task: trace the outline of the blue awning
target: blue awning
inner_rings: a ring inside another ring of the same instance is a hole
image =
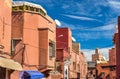
[[[40,78],[44,78],[44,74],[43,74],[40,72],[36,70],[27,70],[25,71],[21,71],[21,75],[20,73],[21,77],[22,78],[29,79]]]

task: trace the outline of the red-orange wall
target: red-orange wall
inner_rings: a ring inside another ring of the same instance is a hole
[[[69,28],[58,28],[56,29],[56,43],[57,43],[56,48],[63,48],[63,49],[66,49],[68,51],[68,49],[69,49],[69,52],[71,52],[72,51],[72,35],[71,35],[71,32]],[[69,47],[69,48],[68,47]]]
[[[3,45],[4,47],[3,51],[8,52],[10,53],[11,51],[10,52],[11,48],[10,49],[11,45],[11,16],[12,2],[11,0],[1,0],[0,3],[0,12],[1,10],[0,15],[0,45]]]
[[[37,65],[39,69],[40,68],[46,66],[50,66],[54,67],[54,65],[55,57],[50,60],[49,55],[49,40],[52,40],[54,43],[56,39],[55,38],[56,30],[55,26],[56,27],[55,23],[48,15],[44,16],[42,16],[39,14],[27,12],[13,12],[12,17],[13,20],[11,21],[13,22],[12,27],[13,27],[12,30],[13,34],[12,32],[12,38],[22,38],[22,42],[21,45],[24,45],[25,43],[24,58],[24,63],[28,65],[35,65],[31,67],[27,66],[24,66],[24,69],[36,69],[36,67]],[[17,50],[20,48],[15,49]],[[18,21],[17,19],[18,16]],[[14,34],[15,33],[17,34]]]
[[[109,50],[109,65],[116,65],[116,49],[114,48],[110,49]]]

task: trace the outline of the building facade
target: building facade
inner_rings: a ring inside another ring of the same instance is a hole
[[[70,61],[71,56],[70,55],[72,48],[72,34],[70,29],[68,28],[56,28],[56,65],[57,63],[56,67],[57,65],[57,70],[62,74],[62,78],[67,79],[69,79],[69,71],[70,73],[69,69]]]
[[[116,65],[116,48],[113,48],[109,49],[109,64],[112,65]]]
[[[120,15],[118,18],[118,31],[119,32],[115,33],[114,38],[114,43],[116,47],[116,73],[117,79],[119,79],[120,77],[120,61],[119,63],[120,57]]]
[[[92,54],[92,61],[99,63],[107,63],[107,62],[104,56],[101,54],[99,49],[98,48],[95,50],[95,54]]]
[[[55,66],[54,61],[55,63],[55,48],[56,36],[55,38],[56,30],[56,25],[54,21],[48,16],[46,11],[42,6],[35,4],[23,1],[15,1],[14,3],[13,1],[12,12],[12,56],[13,54],[12,58],[17,61],[21,63],[24,71],[29,70],[35,70],[44,73],[45,78],[53,79],[51,78],[50,77],[50,72],[54,70]],[[11,76],[14,77],[16,79],[18,79],[16,75],[16,74],[20,74],[17,72],[13,72],[15,73]]]
[[[70,66],[69,69],[70,67],[69,71],[70,69],[69,75],[70,73],[70,79],[86,79],[87,73],[87,65],[86,58],[82,52],[80,50],[80,43],[74,42],[72,44],[72,50],[71,57],[72,61]]]
[[[108,61],[110,69],[110,79],[116,79],[116,48],[113,48],[109,49],[109,61]]]
[[[10,79],[11,77],[12,72],[14,71],[18,71],[22,70],[22,66],[17,62],[12,59],[11,56],[12,56],[11,53],[11,21],[12,5],[12,0],[1,0],[0,7],[0,12],[1,10],[0,15],[0,79]]]
[[[0,20],[1,18],[0,25],[1,26],[0,28],[1,32],[0,30],[0,44],[4,46],[4,49],[2,49],[3,51],[8,52],[10,53],[11,49],[11,14],[12,4],[12,0],[1,0],[2,3],[0,5],[0,11],[1,9],[0,16]]]
[[[97,71],[96,67],[97,63],[92,61],[88,61],[87,64],[88,70],[87,75],[87,79],[97,79]]]
[[[88,67],[87,69],[88,66],[86,58],[83,52],[80,52],[79,56],[80,60],[79,59],[80,67],[80,72],[81,76],[80,74],[80,79],[86,79],[87,77]]]
[[[111,48],[110,50],[109,48],[109,61],[106,63],[98,63],[96,67],[97,69],[97,78],[100,79],[98,78],[107,79],[116,79],[116,49],[115,48]]]

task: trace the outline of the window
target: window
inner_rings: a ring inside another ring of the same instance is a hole
[[[49,43],[49,56],[51,57],[55,57],[55,44],[53,43]]]
[[[73,67],[75,71],[76,69],[76,64],[77,63],[73,62]]]
[[[12,39],[11,44],[11,55],[13,55],[15,51],[15,48],[17,45],[21,40],[19,39]]]

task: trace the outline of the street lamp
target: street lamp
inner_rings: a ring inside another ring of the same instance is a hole
[[[63,34],[62,34],[57,37],[57,38],[62,37],[63,37]]]

